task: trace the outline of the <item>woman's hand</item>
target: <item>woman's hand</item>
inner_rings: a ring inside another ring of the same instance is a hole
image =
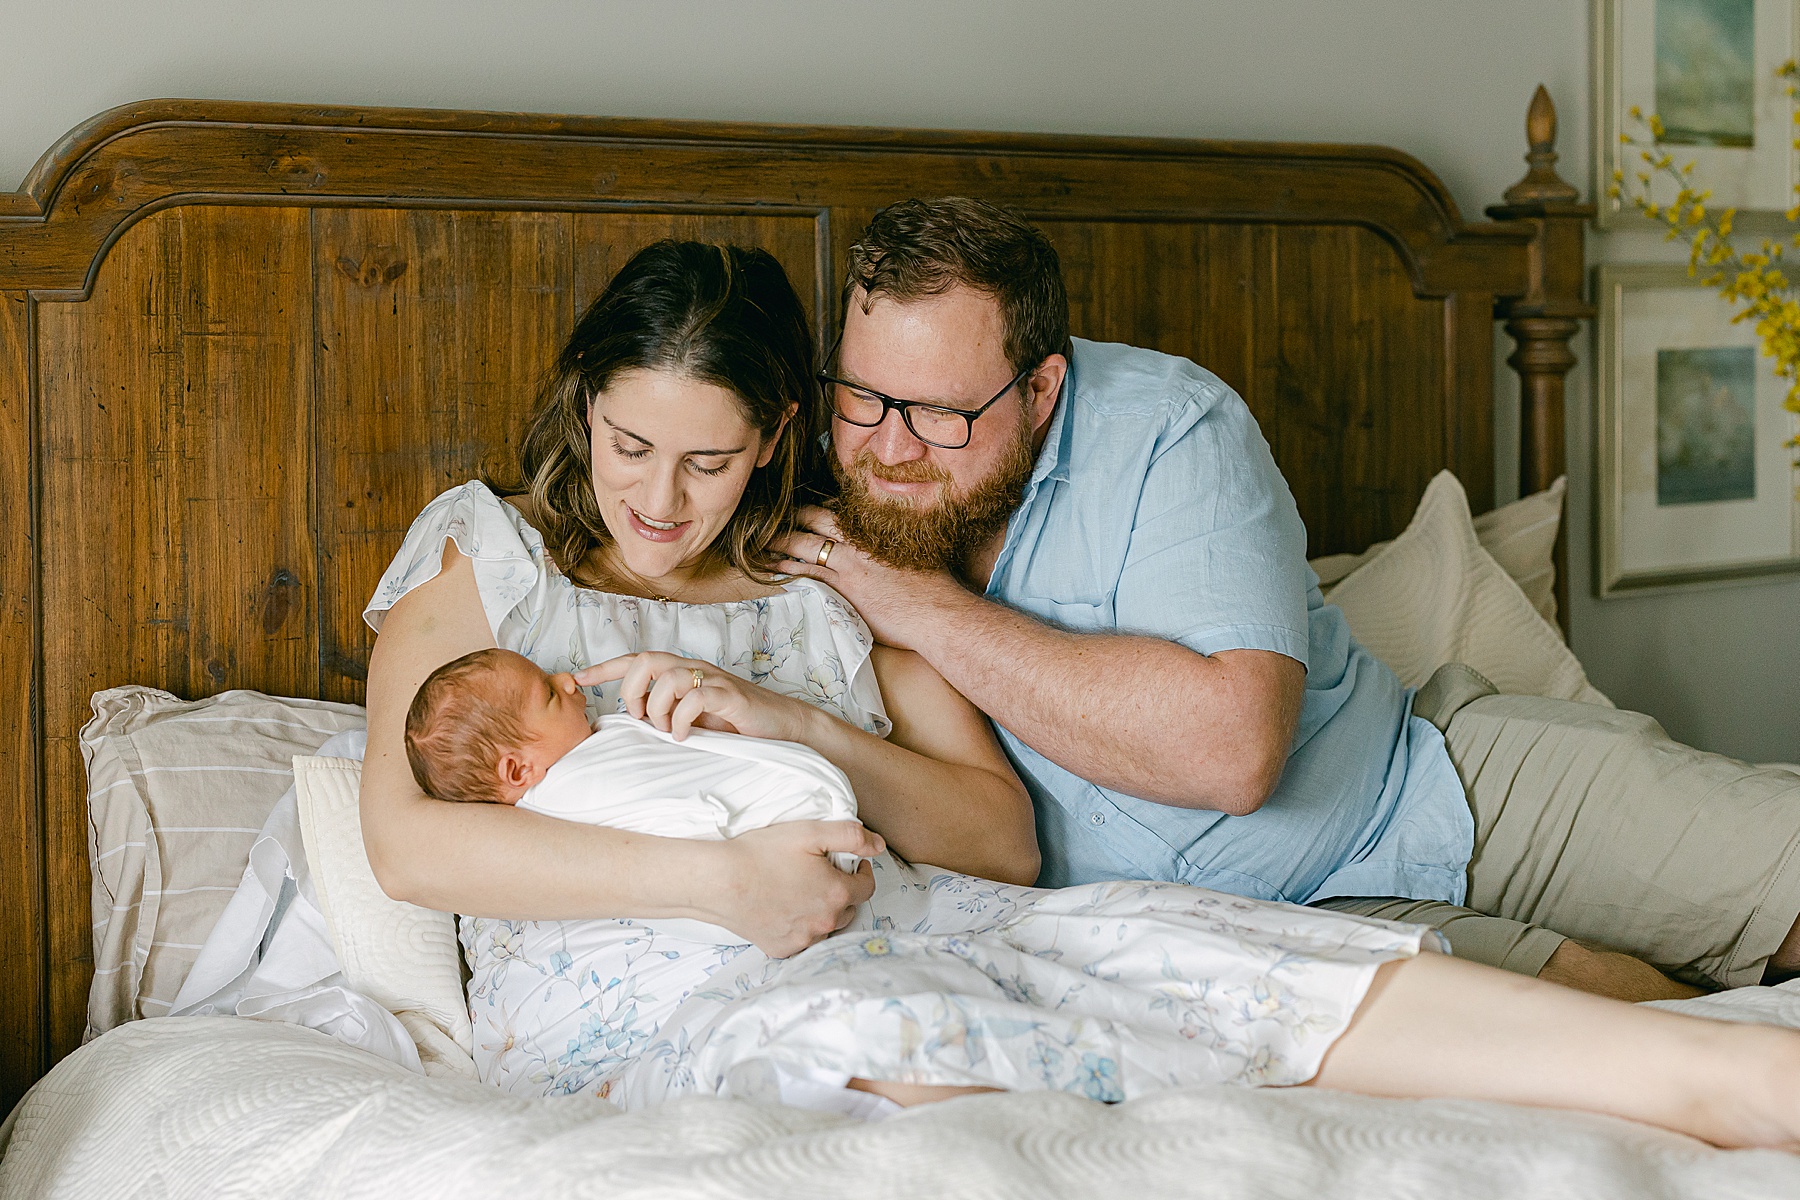
[[[802,742],[809,722],[819,713],[812,706],[751,683],[709,663],[663,652],[643,652],[614,658],[574,673],[575,682],[586,687],[620,680],[620,694],[628,713],[681,740],[695,727],[732,732],[758,738]]]
[[[881,837],[854,821],[791,821],[753,830],[717,845],[727,864],[717,887],[709,889],[713,897],[708,919],[753,942],[772,958],[788,957],[844,927],[874,891],[872,869],[863,862],[854,876],[846,874],[833,865],[828,855],[841,852],[869,858],[885,851]]]

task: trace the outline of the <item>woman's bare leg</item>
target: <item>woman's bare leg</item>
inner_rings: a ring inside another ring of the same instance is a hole
[[[1371,1095],[1478,1099],[1600,1112],[1666,1127],[1722,1145],[1800,1148],[1800,1032],[1703,1020],[1599,997],[1429,952],[1382,968],[1347,1031],[1328,1053],[1313,1084]]]
[[[861,1091],[881,1096],[902,1107],[908,1107],[944,1100],[963,1095],[998,1092],[1004,1089],[976,1086],[918,1085],[853,1078],[845,1085],[848,1089]]]

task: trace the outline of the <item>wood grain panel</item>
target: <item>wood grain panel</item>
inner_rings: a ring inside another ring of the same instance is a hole
[[[0,548],[0,712],[8,715],[0,734],[0,932],[0,1060],[0,1111],[8,1111],[44,1067],[46,999],[42,827],[37,770],[38,717],[34,693],[37,635],[31,483],[33,478],[30,385],[30,303],[21,292],[0,292],[0,509],[9,514]]]
[[[572,325],[570,217],[565,214],[322,209],[315,214],[313,279],[318,302],[319,462],[318,494],[324,606],[321,645],[325,697],[360,702],[371,638],[360,613],[412,520],[431,497],[480,473],[483,458],[504,448],[531,409],[536,382]]]
[[[1273,352],[1278,415],[1277,458],[1309,527],[1309,555],[1361,549],[1403,529],[1443,453],[1445,413],[1442,301],[1416,299],[1388,248],[1367,231],[1351,228],[1280,229],[1273,268],[1276,306]]]
[[[45,214],[46,222],[24,221],[0,245],[0,277],[37,289],[80,289],[101,246],[138,213],[194,191],[235,198],[360,198],[401,205],[438,208],[453,200],[502,208],[531,197],[531,207],[658,207],[676,203],[732,210],[761,206],[874,208],[909,195],[975,195],[1063,219],[1116,218],[1359,224],[1378,229],[1406,258],[1420,287],[1433,295],[1523,281],[1528,234],[1497,226],[1464,226],[1442,184],[1415,159],[1378,147],[815,128],[371,110],[322,110],[291,106],[162,101],[105,117],[32,174],[17,201],[0,207],[0,218]]]
[[[1446,462],[1464,485],[1474,514],[1484,513],[1495,505],[1496,488],[1493,389],[1494,296],[1475,292],[1453,296],[1445,302],[1446,387],[1450,396],[1458,398],[1487,397],[1486,405],[1467,403],[1450,406]],[[1557,576],[1559,584],[1566,582],[1560,569]]]
[[[47,789],[60,799],[47,816],[44,847],[49,862],[51,1054],[57,1058],[78,1044],[91,962],[81,763],[75,740],[94,690],[142,681],[195,697],[238,686],[302,696],[317,693],[316,585],[310,514],[311,289],[306,213],[297,210],[190,207],[162,213],[133,228],[117,246],[93,298],[85,304],[44,303],[39,320],[42,419],[45,768]]]
[[[1388,244],[1361,228],[1042,221],[1064,261],[1074,334],[1099,340],[1120,340],[1187,357],[1210,369],[1240,393],[1260,423],[1308,525],[1310,555],[1360,549],[1402,529],[1445,445],[1446,393],[1444,302],[1414,298],[1404,264]],[[1484,403],[1489,384],[1465,375],[1460,384],[1481,390],[1460,400],[1468,406]]]
[[[783,266],[815,328],[819,327],[821,312],[830,312],[831,303],[821,303],[822,287],[836,287],[822,277],[819,269],[820,223],[815,217],[796,215],[644,213],[579,214],[573,217],[574,283],[577,314],[600,293],[620,267],[641,248],[663,238],[734,244],[768,250]]]

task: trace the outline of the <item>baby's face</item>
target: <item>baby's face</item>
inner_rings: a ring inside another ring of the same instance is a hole
[[[528,787],[540,780],[552,764],[571,751],[594,732],[587,716],[583,694],[569,673],[548,674],[522,656],[512,655],[506,659],[504,684],[512,690],[520,722],[527,731],[527,743],[516,751],[529,773]]]

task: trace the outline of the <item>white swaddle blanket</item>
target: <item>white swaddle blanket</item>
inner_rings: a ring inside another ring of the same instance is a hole
[[[602,715],[592,735],[551,766],[544,778],[521,797],[518,807],[561,819],[668,837],[715,841],[790,820],[856,820],[857,804],[846,775],[821,755],[805,745],[698,729],[682,741],[626,714]],[[502,940],[508,957],[539,941],[548,945],[550,987],[530,1004],[511,1007],[495,1028],[492,1005],[481,1005],[475,1019],[486,1037],[477,1037],[476,1059],[483,1078],[517,1090],[540,1088],[555,1069],[544,1060],[495,1053],[515,1045],[522,1018],[527,1029],[566,1026],[566,1033],[540,1039],[558,1050],[590,1039],[623,1007],[644,1027],[620,1039],[627,1054],[720,966],[748,948],[741,937],[719,926],[689,919],[572,921],[507,923],[516,933]],[[871,1095],[844,1091],[841,1078],[820,1082],[802,1073],[780,1076],[781,1096],[791,1103],[869,1116],[894,1107]],[[475,1000],[489,1000],[488,987],[504,981],[504,972],[475,981]],[[833,863],[849,874],[859,867],[855,855],[832,854]],[[465,948],[481,963],[465,925]],[[583,977],[598,995],[580,986]]]
[[[719,840],[778,823],[797,820],[856,820],[858,807],[846,775],[807,746],[696,728],[684,742],[626,714],[603,715],[591,736],[551,766],[544,779],[524,793],[517,807],[562,819],[666,837]],[[846,873],[857,870],[855,856],[838,854],[832,859]]]

